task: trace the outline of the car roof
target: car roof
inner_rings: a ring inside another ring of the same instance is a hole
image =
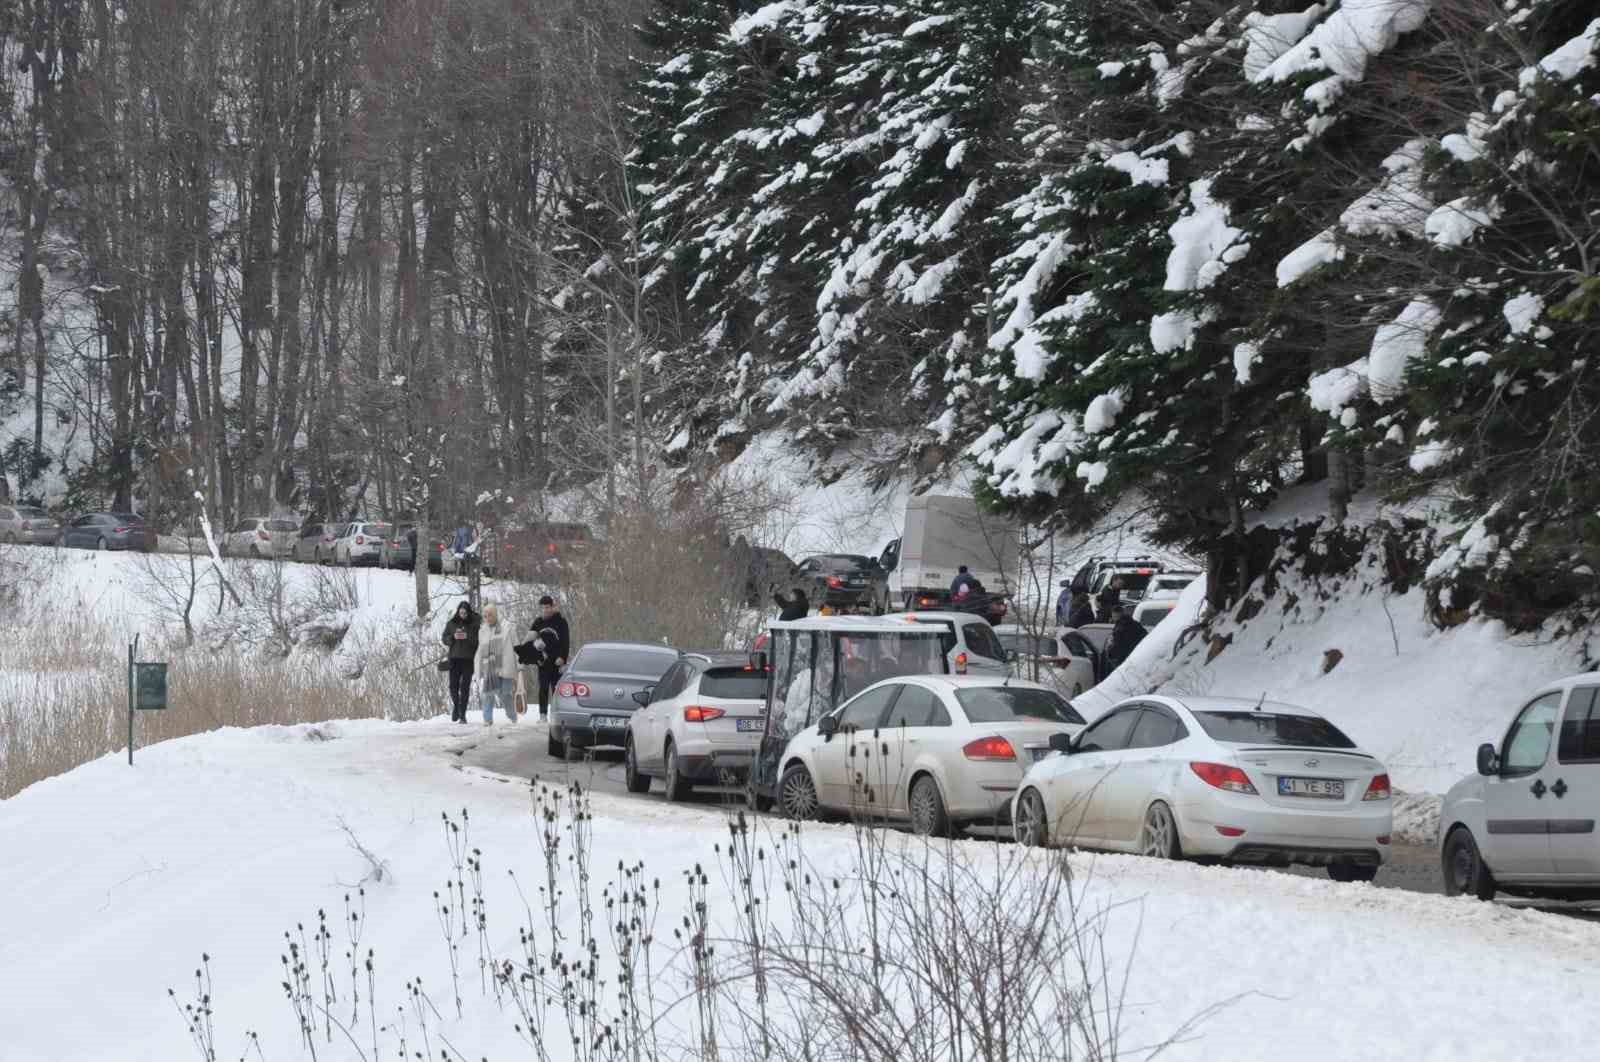
[[[982,622],[987,626],[987,620],[975,613],[952,611],[920,610],[913,612],[890,613],[883,618],[902,617],[909,617],[912,622],[921,622],[928,619],[939,621],[947,621],[964,623],[973,621]]]
[[[709,667],[738,666],[747,666],[751,660],[748,653],[718,650],[719,651],[689,651],[682,654],[684,657],[703,662]]]
[[[872,617],[868,616],[825,616],[815,615],[792,621],[772,620],[767,625],[770,630],[820,631],[837,631],[845,634],[867,632],[903,632],[917,627],[915,621],[906,619],[906,614],[895,616]]]
[[[933,688],[955,690],[976,688],[1003,687],[1060,692],[1045,684],[1021,679],[989,675],[907,674],[884,679],[873,685],[879,685],[897,682],[918,684]]]

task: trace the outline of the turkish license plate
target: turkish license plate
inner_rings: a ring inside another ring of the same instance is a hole
[[[597,729],[606,728],[612,728],[621,729],[626,727],[628,721],[626,717],[596,715],[591,717],[593,727]]]
[[[738,718],[736,721],[736,732],[764,732],[765,728],[765,718]]]
[[[1288,796],[1330,799],[1343,799],[1345,795],[1345,785],[1344,780],[1295,777],[1278,777],[1278,792],[1280,796]]]

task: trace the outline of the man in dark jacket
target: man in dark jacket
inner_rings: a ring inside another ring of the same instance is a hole
[[[466,714],[474,671],[474,661],[479,645],[479,632],[480,620],[467,601],[462,601],[444,629],[441,642],[448,648],[449,685],[452,704],[452,720],[463,724],[467,721]]]
[[[540,598],[541,617],[533,623],[532,630],[545,644],[545,654],[538,667],[540,721],[547,721],[550,698],[570,654],[570,628],[550,594]]]
[[[792,597],[786,597],[773,586],[773,600],[781,610],[778,619],[785,622],[806,618],[810,610],[809,600],[803,588],[795,587]]]
[[[1106,587],[1097,598],[1098,612],[1100,622],[1115,622],[1113,613],[1122,606],[1121,592],[1123,587],[1123,582],[1120,576],[1113,576]]]
[[[1114,669],[1121,665],[1145,636],[1146,632],[1142,625],[1132,618],[1120,605],[1113,610],[1113,627],[1106,649],[1106,656],[1109,666]]]
[[[1068,611],[1067,626],[1080,628],[1095,622],[1095,614],[1089,593],[1081,591],[1073,595]]]
[[[965,587],[969,593],[979,592],[981,587],[976,577],[972,575],[965,564],[958,567],[958,575],[953,579],[950,589],[950,595],[953,600],[962,596],[962,591]]]
[[[1064,580],[1059,583],[1061,589],[1055,605],[1055,621],[1058,627],[1070,625],[1069,621],[1072,597],[1070,580]]]

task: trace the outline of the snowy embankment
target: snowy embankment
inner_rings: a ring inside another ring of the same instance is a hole
[[[0,907],[0,968],[8,972],[0,1056],[16,1060],[166,1062],[195,1054],[177,1005],[191,1001],[202,954],[209,956],[210,1007],[217,1057],[238,1057],[253,1030],[267,1059],[303,1057],[285,966],[286,934],[308,941],[306,993],[318,1025],[315,1058],[348,1060],[430,1043],[429,1057],[539,1057],[513,1028],[527,1019],[480,980],[476,934],[456,938],[462,1001],[458,1018],[437,898],[457,876],[441,815],[471,814],[465,845],[481,854],[486,947],[499,957],[519,955],[518,928],[544,922],[544,864],[527,786],[454,768],[453,750],[475,738],[443,722],[360,722],[210,732],[143,750],[136,768],[111,755],[0,803],[8,903]],[[1179,1037],[1162,1058],[1260,1060],[1367,1057],[1462,1060],[1581,1056],[1593,1041],[1587,985],[1600,975],[1600,926],[1536,912],[1312,879],[1116,857],[1071,857],[1079,913],[1103,928],[1111,1001],[1122,1001],[1117,1057],[1144,1058],[1143,1048]],[[601,1007],[616,1010],[616,956],[607,924],[617,913],[600,891],[639,861],[655,920],[650,985],[662,1016],[658,1057],[697,1057],[689,955],[673,932],[695,903],[685,872],[703,865],[712,936],[734,935],[740,909],[724,867],[730,828],[717,810],[595,797],[590,827]],[[807,826],[797,845],[813,879],[855,881],[857,843],[848,827]],[[1042,874],[1048,857],[1006,845],[963,842],[925,852],[935,875],[944,858],[982,869],[1015,858]],[[556,881],[569,954],[578,947],[580,880],[564,857]],[[334,1013],[353,1035],[322,1031],[323,970],[316,942],[319,911],[327,914]],[[772,867],[771,907],[787,911],[780,867]],[[779,824],[763,819],[757,843],[778,845]],[[363,912],[352,943],[345,897]],[[570,1057],[561,1036],[552,1037],[550,1058]],[[888,833],[888,850],[922,842]],[[1053,978],[1078,977],[1064,958]],[[725,1028],[725,1053],[741,1032]]]

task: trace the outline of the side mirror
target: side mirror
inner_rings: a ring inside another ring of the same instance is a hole
[[[1481,775],[1492,776],[1499,773],[1499,767],[1497,753],[1494,745],[1486,743],[1479,746],[1477,752],[1477,770]]]
[[[1073,752],[1073,740],[1071,735],[1065,733],[1057,732],[1051,734],[1048,740],[1049,747],[1054,751],[1069,755]]]
[[[817,726],[818,734],[826,738],[830,738],[837,732],[839,723],[837,717],[833,715],[826,715],[818,720]]]
[[[632,699],[641,707],[647,706],[650,702],[653,691],[653,687],[652,687],[632,693]]]

